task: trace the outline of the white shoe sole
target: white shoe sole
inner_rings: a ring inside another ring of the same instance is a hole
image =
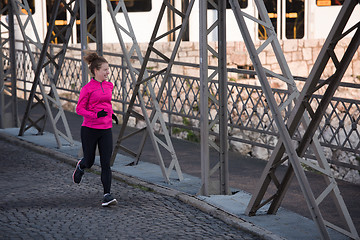
[[[115,199],[114,199],[110,201],[105,203],[102,203],[103,208],[104,207],[112,205],[116,205],[117,204],[117,200]]]

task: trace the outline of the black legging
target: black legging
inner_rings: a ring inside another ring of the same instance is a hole
[[[91,168],[95,161],[96,147],[98,145],[100,157],[101,171],[101,181],[103,185],[104,190],[104,194],[110,193],[112,175],[111,170],[110,164],[110,160],[112,153],[112,133],[111,129],[95,129],[83,126],[81,128],[81,138],[84,157],[81,161],[80,165],[80,169]]]

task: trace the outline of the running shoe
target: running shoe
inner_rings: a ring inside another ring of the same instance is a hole
[[[112,205],[116,205],[117,204],[117,200],[113,198],[111,194],[109,193],[108,193],[104,195],[102,203],[102,206],[105,207]]]
[[[84,175],[84,170],[80,169],[80,164],[81,160],[79,160],[74,171],[73,176],[73,182],[79,184],[83,175]]]

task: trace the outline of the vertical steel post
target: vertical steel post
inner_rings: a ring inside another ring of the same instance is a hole
[[[8,23],[6,24],[0,24],[0,45],[1,49],[0,54],[0,128],[5,128],[5,99],[4,93],[5,85],[5,80],[7,76],[6,76],[4,64],[6,59],[8,59],[8,58],[5,54],[3,49],[7,43],[9,38],[4,38],[3,36],[6,32],[2,30],[4,26],[9,32],[9,25]],[[9,7],[9,4],[5,6],[1,5],[4,3],[1,3],[0,16],[6,11],[8,11]]]
[[[14,16],[14,7],[10,1],[7,5],[0,10],[0,16],[3,12],[8,11],[7,16],[7,24],[2,23],[0,27],[0,31],[2,31],[1,27],[3,27],[7,30],[8,38],[6,39],[1,36],[7,32],[0,32],[0,44],[1,48],[0,57],[0,108],[0,128],[11,127],[18,127],[19,123],[18,114],[17,100],[16,71],[15,46],[16,48],[15,41]],[[9,44],[9,53],[7,57],[2,49],[6,44]],[[5,98],[4,91],[11,95],[8,104],[5,104]],[[4,62],[9,62],[9,68],[5,69],[4,66]],[[5,84],[6,79],[10,79],[11,85]],[[6,111],[10,108],[10,112]]]
[[[209,97],[208,82],[208,60],[207,39],[208,35],[207,30],[207,6],[208,2],[204,0],[205,1],[199,1],[200,18],[199,21],[199,33],[200,67],[200,128],[201,134],[200,138],[201,148],[201,180],[202,184],[200,192],[203,195],[208,196],[210,193],[210,188],[209,184],[210,178],[210,164],[209,157],[210,159],[209,148],[209,130],[208,101]]]
[[[103,55],[103,40],[102,23],[102,19],[101,2],[103,1],[95,1],[95,9],[96,27],[96,48],[97,52],[99,55]]]
[[[227,107],[228,93],[227,63],[226,50],[226,1],[219,1],[218,8],[219,6],[218,15],[219,22],[218,27],[218,32],[219,40],[218,38],[219,52],[218,66],[219,68],[219,115],[219,124],[220,146],[219,152],[220,170],[220,190],[219,194],[226,195],[230,194],[229,183],[228,155],[228,130],[227,126],[228,122],[228,111]]]
[[[92,39],[95,40],[96,47],[96,51],[99,55],[103,55],[102,22],[101,1],[96,1],[80,0],[80,27],[81,53],[81,57],[82,87],[88,82],[88,66],[84,59],[85,53],[88,48],[88,39]],[[95,36],[88,32],[88,26],[90,19],[95,19],[96,23],[96,32]],[[93,4],[95,9],[95,13],[91,16],[87,16],[87,12],[88,4]]]
[[[228,117],[227,106],[228,91],[227,87],[226,46],[226,1],[218,1],[218,4],[208,1],[204,1],[200,3],[200,41],[200,62],[201,100],[200,104],[201,114],[200,120],[201,128],[201,151],[202,173],[202,185],[200,191],[202,195],[217,194],[221,194],[225,195],[230,194],[228,168],[228,140],[227,121]],[[217,12],[218,18],[208,29],[207,22],[207,4],[213,4]],[[216,29],[218,38],[217,44],[218,46],[218,53],[208,42],[208,34]],[[213,147],[218,153],[217,159],[212,167],[210,163],[209,145]],[[208,62],[209,60],[208,51],[218,60],[215,69],[209,69]],[[209,101],[210,107],[214,106],[218,111],[214,119],[209,120]],[[217,82],[218,86],[218,93],[210,93],[211,82]],[[219,138],[219,144],[209,138],[211,135]],[[212,128],[217,125],[219,129],[218,133],[213,131]]]
[[[15,6],[10,2],[10,6],[8,15],[9,19],[9,23],[10,29],[9,33],[10,53],[10,58],[11,66],[10,70],[11,76],[11,103],[12,101],[11,107],[12,107],[11,111],[12,115],[11,114],[10,124],[15,127],[19,127],[18,111],[17,96],[17,90],[16,69],[16,61],[15,54],[16,54],[15,50],[16,44],[14,25],[14,12],[13,10]]]
[[[88,68],[87,64],[84,60],[85,52],[86,51],[88,46],[87,39],[87,0],[80,0],[80,31],[81,51],[81,64],[82,82],[82,86],[86,85],[88,81]]]

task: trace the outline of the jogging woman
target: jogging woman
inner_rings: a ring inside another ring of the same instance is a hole
[[[109,65],[106,59],[96,53],[88,53],[83,59],[88,63],[92,78],[81,90],[76,110],[77,114],[83,116],[83,122],[81,128],[81,137],[83,153],[83,158],[78,161],[76,168],[73,174],[73,179],[74,183],[80,183],[82,177],[86,168],[91,168],[94,163],[95,159],[96,146],[98,146],[100,156],[101,174],[101,181],[103,186],[104,194],[102,202],[102,206],[117,205],[117,200],[112,196],[110,191],[111,187],[112,174],[110,164],[110,160],[112,153],[113,144],[112,139],[112,118],[117,122],[117,119],[113,112],[111,100],[112,98],[113,84],[107,80],[109,73]]]

